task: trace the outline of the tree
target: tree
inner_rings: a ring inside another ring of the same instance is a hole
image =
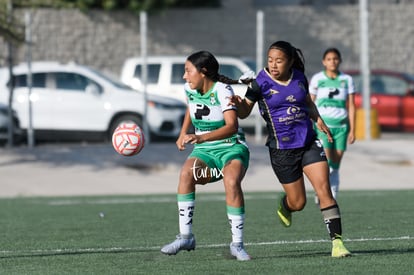
[[[12,5],[13,8],[36,8],[40,7],[47,8],[73,8],[85,11],[90,9],[113,10],[127,10],[139,15],[140,11],[157,12],[170,8],[178,7],[183,8],[217,7],[221,6],[221,0],[206,0],[202,1],[194,0],[0,0],[0,37],[4,37],[5,41],[10,41],[16,43],[20,43],[24,42],[24,27],[22,22],[13,17],[8,8],[8,5]]]
[[[0,0],[0,36],[6,41],[15,44],[19,44],[24,42],[24,23],[15,17],[13,11],[16,8],[25,8],[48,7],[71,7],[72,5],[63,0]]]

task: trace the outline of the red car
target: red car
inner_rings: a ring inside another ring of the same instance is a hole
[[[378,123],[382,130],[400,131],[409,132],[414,132],[414,75],[398,72],[386,70],[372,70],[370,76],[371,104],[371,108],[376,109],[378,116]],[[355,88],[357,92],[355,98],[355,103],[357,108],[363,108],[363,95],[361,94],[362,88],[362,78],[360,72],[355,70],[353,71],[343,71],[352,76],[355,84]]]

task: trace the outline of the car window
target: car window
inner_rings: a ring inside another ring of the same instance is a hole
[[[147,83],[150,84],[157,84],[158,82],[161,65],[162,64],[148,64],[147,67],[148,72],[148,76]],[[135,69],[134,76],[134,77],[139,78],[141,78],[142,71],[142,67],[141,65],[137,65]]]
[[[37,88],[42,88],[46,87],[46,73],[33,73],[32,76],[32,87]],[[14,75],[14,83],[16,88],[23,87],[27,87],[27,76],[26,74],[23,74],[19,75]]]
[[[184,72],[184,63],[177,63],[172,65],[172,70],[171,83],[174,84],[182,84],[185,82],[183,78]]]
[[[370,84],[371,93],[379,94],[392,95],[405,95],[408,88],[408,84],[402,79],[394,76],[386,75],[376,75],[372,74],[370,77],[371,86]],[[362,80],[361,75],[352,75],[356,91],[361,92],[362,90]]]
[[[385,94],[393,95],[397,95],[401,96],[405,95],[408,89],[408,84],[402,79],[393,76],[383,75],[377,75],[375,79],[379,84],[378,89],[378,93]]]
[[[74,73],[58,72],[59,73],[54,73],[56,84],[56,88],[59,89],[69,90],[84,91],[86,87],[89,83],[88,79],[82,75]]]
[[[360,75],[351,75],[354,83],[355,91],[360,92],[362,92],[362,80]]]
[[[384,85],[383,77],[378,75],[371,75],[371,80],[370,78],[371,86],[370,84],[371,91],[376,93],[379,94],[386,94],[385,83]]]
[[[239,79],[240,77],[243,73],[239,68],[233,65],[228,65],[224,64],[219,66],[219,72],[220,74],[235,80]]]

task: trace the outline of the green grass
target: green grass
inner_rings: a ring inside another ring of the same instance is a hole
[[[339,199],[343,223],[343,235],[347,248],[353,252],[353,257],[338,259],[330,258],[331,245],[320,212],[314,204],[310,192],[309,203],[303,211],[294,214],[291,228],[283,228],[275,216],[277,193],[246,193],[245,247],[254,260],[247,262],[238,262],[230,257],[228,246],[231,240],[230,229],[226,218],[224,198],[223,194],[197,194],[196,207],[193,230],[197,239],[196,251],[183,251],[175,256],[165,256],[158,251],[162,245],[173,240],[178,232],[178,221],[175,195],[86,197],[0,199],[0,274],[7,274],[413,274],[414,264],[414,190],[395,191],[341,191]]]

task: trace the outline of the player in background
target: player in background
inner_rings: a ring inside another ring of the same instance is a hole
[[[328,170],[328,163],[322,146],[313,128],[313,124],[331,140],[330,131],[320,116],[317,109],[308,92],[308,82],[304,74],[305,67],[302,52],[294,47],[290,43],[283,41],[277,41],[269,47],[268,52],[267,67],[260,71],[256,78],[250,83],[244,98],[233,96],[230,103],[236,105],[239,118],[244,118],[249,115],[255,103],[258,103],[262,116],[266,122],[268,133],[267,143],[272,167],[285,192],[279,203],[277,214],[282,224],[286,227],[291,226],[293,212],[302,210],[306,203],[306,194],[303,173],[308,178],[320,200],[319,206],[325,223],[332,241],[332,257],[343,257],[351,255],[342,242],[342,232],[341,217],[339,207],[332,195],[329,184]]]
[[[354,88],[352,77],[339,71],[341,61],[341,55],[338,49],[334,48],[328,48],[323,55],[322,62],[324,70],[314,75],[311,79],[309,87],[309,91],[312,99],[315,103],[322,118],[330,129],[332,136],[333,142],[328,142],[325,134],[317,129],[318,137],[323,144],[327,159],[330,171],[329,178],[333,197],[337,198],[340,181],[339,170],[342,158],[347,148],[347,144],[353,144],[355,141],[355,117]],[[319,203],[319,198],[315,195],[315,203]]]
[[[219,64],[214,56],[210,52],[200,51],[189,56],[185,63],[185,71],[183,77],[186,81],[185,88],[188,106],[180,134],[176,143],[179,150],[184,150],[187,144],[193,144],[194,148],[185,162],[180,173],[177,196],[179,220],[179,233],[174,241],[162,247],[161,252],[168,255],[175,255],[181,250],[195,250],[196,242],[192,229],[195,207],[195,193],[197,184],[203,185],[223,179],[226,197],[227,217],[231,227],[232,241],[230,245],[230,254],[240,261],[246,261],[251,259],[243,247],[243,231],[245,214],[244,199],[241,184],[249,164],[249,150],[245,141],[244,134],[238,126],[236,108],[229,104],[229,99],[234,93],[230,85],[238,82],[218,74]],[[195,129],[195,134],[189,133],[192,124]]]

